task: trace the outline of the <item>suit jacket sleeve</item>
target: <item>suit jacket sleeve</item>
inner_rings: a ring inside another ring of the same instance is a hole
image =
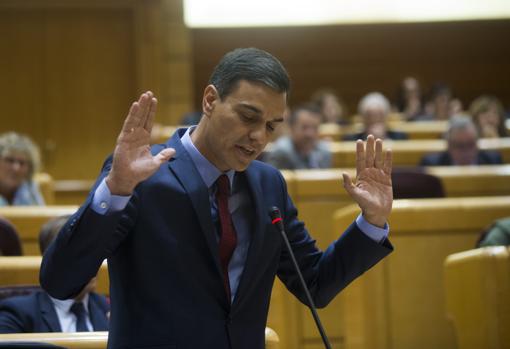
[[[298,220],[296,209],[287,193],[283,178],[281,178],[283,191],[286,198],[284,213],[285,228],[292,248],[316,306],[324,307],[345,287],[352,281],[374,265],[394,249],[387,239],[381,244],[374,241],[367,236],[353,223],[347,228],[345,232],[324,251],[319,250],[302,222]],[[283,246],[278,273],[279,277],[290,291],[302,302],[307,304],[306,297],[293,266],[288,252]]]
[[[31,327],[27,325],[30,321],[27,314],[24,314],[23,307],[21,307],[15,302],[8,298],[0,303],[0,333],[21,333],[32,332]]]
[[[69,299],[79,293],[83,288],[97,273],[103,261],[114,253],[116,249],[126,236],[136,219],[136,208],[137,196],[135,192],[124,210],[108,215],[101,215],[91,209],[91,205],[93,194],[98,185],[109,172],[111,167],[112,157],[106,160],[101,173],[84,205],[71,217],[59,233],[58,237],[49,247],[45,253],[42,262],[40,274],[40,284],[52,297],[60,299]]]

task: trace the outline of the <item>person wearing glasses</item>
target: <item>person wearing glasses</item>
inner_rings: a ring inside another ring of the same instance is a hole
[[[44,201],[40,192],[36,184],[32,179],[34,174],[38,169],[40,164],[40,157],[38,148],[27,136],[21,135],[14,132],[10,132],[0,135],[0,206],[35,205],[44,205]]]

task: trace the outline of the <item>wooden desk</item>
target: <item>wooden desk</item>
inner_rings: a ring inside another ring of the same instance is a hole
[[[395,131],[403,132],[407,134],[410,140],[427,139],[432,140],[441,139],[448,127],[448,121],[427,121],[407,122],[399,120],[388,122],[388,129]],[[321,138],[333,141],[341,141],[344,136],[348,134],[353,134],[362,132],[364,128],[362,123],[357,123],[346,126],[328,123],[320,125],[319,132]]]
[[[84,203],[90,191],[94,184],[95,180],[56,180],[54,184],[55,198],[55,205],[80,205]]]
[[[39,233],[42,225],[51,219],[60,216],[73,214],[77,210],[77,206],[11,206],[7,207],[0,207],[0,216],[2,216],[9,220],[16,228],[20,236],[22,243],[24,255],[40,255],[38,240]]]
[[[41,194],[42,195],[46,205],[51,205],[55,204],[54,183],[52,178],[49,174],[45,173],[36,173],[34,176],[34,180],[39,187]]]
[[[473,248],[481,230],[496,219],[507,216],[510,211],[510,196],[499,197],[451,198],[439,199],[395,200],[389,223],[391,228],[390,238],[395,248],[394,253],[357,280],[340,294],[341,306],[337,309],[341,315],[346,348],[415,349],[427,349],[431,348],[456,349],[453,327],[446,317],[443,272],[443,262],[448,255]],[[353,220],[360,210],[353,205],[337,211],[335,215],[335,228],[332,233],[331,240],[336,236],[336,232]]]
[[[11,256],[7,257],[0,257],[0,286],[29,285],[39,285],[39,274],[42,257],[38,256],[19,256],[14,257]],[[104,261],[98,272],[97,279],[97,291],[102,294],[109,295],[109,283],[107,266],[107,262]]]
[[[38,333],[16,334],[0,334],[0,343],[5,342],[40,342],[49,343],[71,349],[106,349],[108,336],[108,332],[83,332],[79,333]],[[279,343],[278,336],[274,330],[266,327],[265,336],[266,334],[265,345],[265,349],[279,349]]]
[[[383,147],[392,149],[393,153],[393,162],[394,166],[417,166],[424,154],[438,152],[446,150],[446,142],[443,140],[409,140],[407,141],[385,141]],[[330,144],[330,148],[333,154],[333,168],[342,168],[355,167],[355,142],[335,142]],[[483,139],[479,140],[479,148],[483,150],[496,150],[501,152],[504,163],[510,163],[510,138],[503,138],[499,139]]]
[[[79,333],[34,333],[12,334],[0,334],[0,343],[5,342],[35,342],[48,343],[71,349],[106,349],[108,334],[108,332],[83,332]]]
[[[444,274],[447,312],[454,325],[458,347],[460,349],[499,348],[508,348],[510,344],[510,287],[510,252],[506,246],[496,246],[471,250],[453,254],[448,256],[444,264]]]

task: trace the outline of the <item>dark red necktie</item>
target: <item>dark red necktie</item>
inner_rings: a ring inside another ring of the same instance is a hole
[[[230,184],[227,175],[222,174],[217,181],[217,189],[216,196],[221,228],[221,234],[219,244],[219,253],[221,265],[224,277],[224,285],[229,302],[231,298],[228,268],[229,263],[235,249],[237,242],[237,237],[228,206],[228,200],[230,193]]]

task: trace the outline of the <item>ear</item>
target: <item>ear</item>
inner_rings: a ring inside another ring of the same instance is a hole
[[[202,103],[203,113],[206,117],[210,117],[212,112],[214,109],[216,102],[220,99],[219,94],[215,86],[211,84],[207,86],[206,86],[205,90],[204,90]]]

